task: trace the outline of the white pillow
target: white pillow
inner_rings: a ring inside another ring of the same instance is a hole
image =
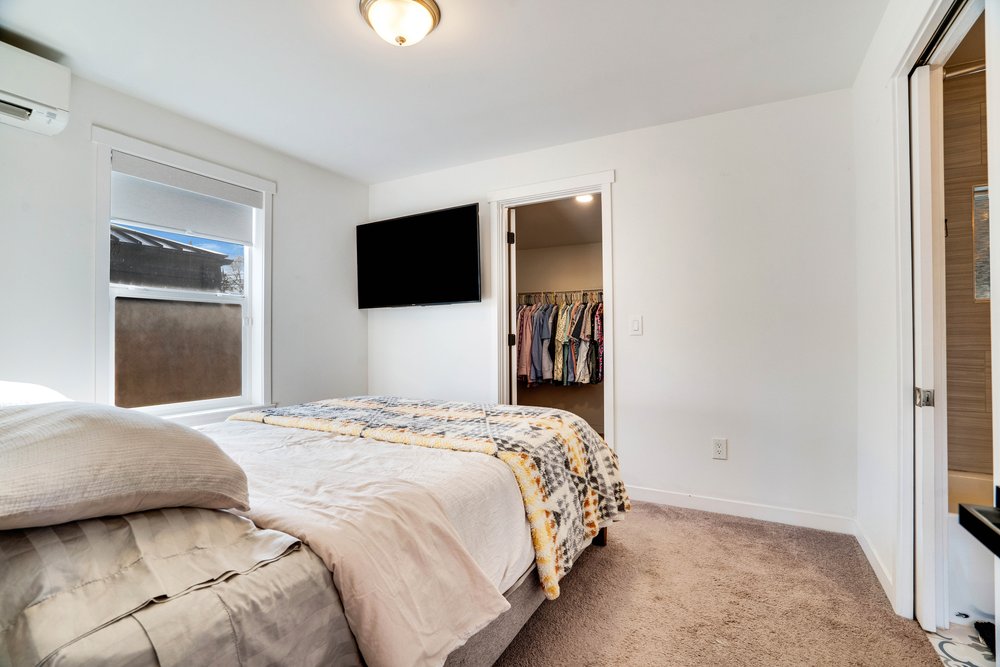
[[[214,509],[249,509],[246,475],[209,437],[192,429],[144,413],[108,406],[75,402],[62,402],[0,408],[0,530],[45,526],[94,517],[124,514],[157,508],[186,506]]]
[[[0,381],[0,408],[15,405],[25,405],[65,401],[69,400],[66,396],[51,388],[42,385],[20,382]]]

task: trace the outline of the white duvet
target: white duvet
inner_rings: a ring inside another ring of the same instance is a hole
[[[451,651],[510,607],[502,595],[533,564],[535,556],[520,491],[509,467],[497,459],[481,454],[384,443],[361,438],[246,422],[227,422],[202,428],[245,470],[249,482],[251,510],[245,514],[259,526],[283,531],[300,538],[327,563],[343,600],[345,612],[367,663],[372,666],[408,664],[441,665]]]

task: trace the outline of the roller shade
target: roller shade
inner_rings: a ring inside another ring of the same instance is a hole
[[[112,219],[170,229],[179,232],[220,238],[248,245],[252,243],[253,217],[254,209],[263,206],[263,196],[260,192],[119,152],[115,150],[112,155],[111,212]]]
[[[263,207],[263,196],[261,192],[209,177],[117,151],[112,151],[112,167],[113,171],[197,193],[256,208]]]

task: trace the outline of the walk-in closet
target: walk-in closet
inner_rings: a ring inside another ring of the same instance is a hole
[[[602,241],[602,211],[600,194],[593,194],[522,206],[515,208],[516,242],[512,248],[511,265],[516,293],[516,304],[512,311],[512,322],[516,336],[514,359],[516,366],[516,403],[564,409],[580,415],[600,433],[604,434],[604,341]]]

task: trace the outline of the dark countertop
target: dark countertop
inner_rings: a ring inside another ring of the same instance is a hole
[[[959,523],[975,537],[996,556],[1000,556],[1000,510],[994,507],[963,504],[959,504]]]

